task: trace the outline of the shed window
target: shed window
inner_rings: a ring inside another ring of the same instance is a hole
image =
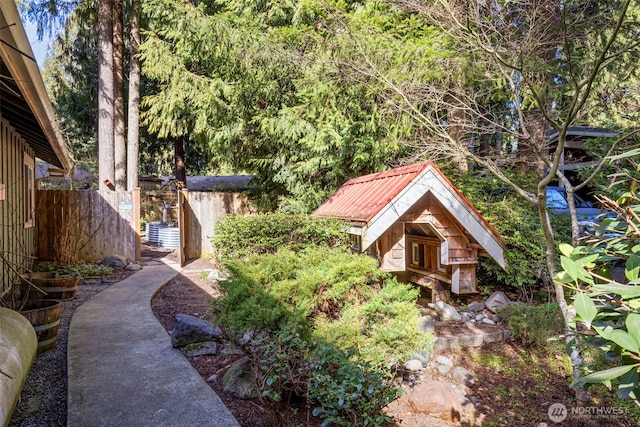
[[[34,226],[35,195],[35,162],[30,156],[25,153],[24,152],[23,161],[24,198],[24,218],[25,220],[24,225],[26,229]]]
[[[442,263],[440,252],[440,240],[433,238],[408,235],[407,239],[410,244],[411,252],[410,267],[419,270],[437,272],[446,272],[446,267]]]

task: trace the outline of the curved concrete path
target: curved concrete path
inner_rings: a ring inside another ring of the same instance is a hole
[[[95,296],[77,309],[71,320],[68,343],[68,427],[121,426],[204,426],[235,427],[239,425],[224,404],[183,356],[171,346],[170,337],[151,312],[150,302],[154,294],[178,273],[170,265],[148,266]]]

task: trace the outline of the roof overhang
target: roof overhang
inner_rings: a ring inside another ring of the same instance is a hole
[[[54,112],[46,91],[44,83],[20,18],[15,2],[11,1],[0,1],[0,112],[33,149],[37,157],[67,171],[72,170],[73,164],[57,123]]]

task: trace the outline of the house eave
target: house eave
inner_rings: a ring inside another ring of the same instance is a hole
[[[61,133],[38,66],[33,57],[31,46],[21,23],[21,19],[14,1],[0,1],[0,40],[0,57],[13,78],[12,82],[19,90],[33,117],[33,125],[39,127],[40,132],[31,131],[33,136],[30,138],[25,135],[25,139],[33,148],[37,157],[62,168],[66,171],[70,171],[73,167],[73,163]],[[22,132],[27,134],[27,127],[23,126]],[[31,117],[26,117],[24,121],[31,121]],[[17,128],[18,133],[22,130]]]

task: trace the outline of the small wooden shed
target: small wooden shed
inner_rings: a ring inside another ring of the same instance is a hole
[[[339,190],[314,212],[315,216],[338,218],[350,222],[349,232],[354,249],[360,252],[366,252],[379,259],[382,269],[396,273],[403,279],[440,290],[444,284],[449,284],[454,294],[476,293],[476,267],[479,256],[491,256],[502,268],[506,269],[504,240],[460,192],[432,162],[424,162],[348,180]]]

